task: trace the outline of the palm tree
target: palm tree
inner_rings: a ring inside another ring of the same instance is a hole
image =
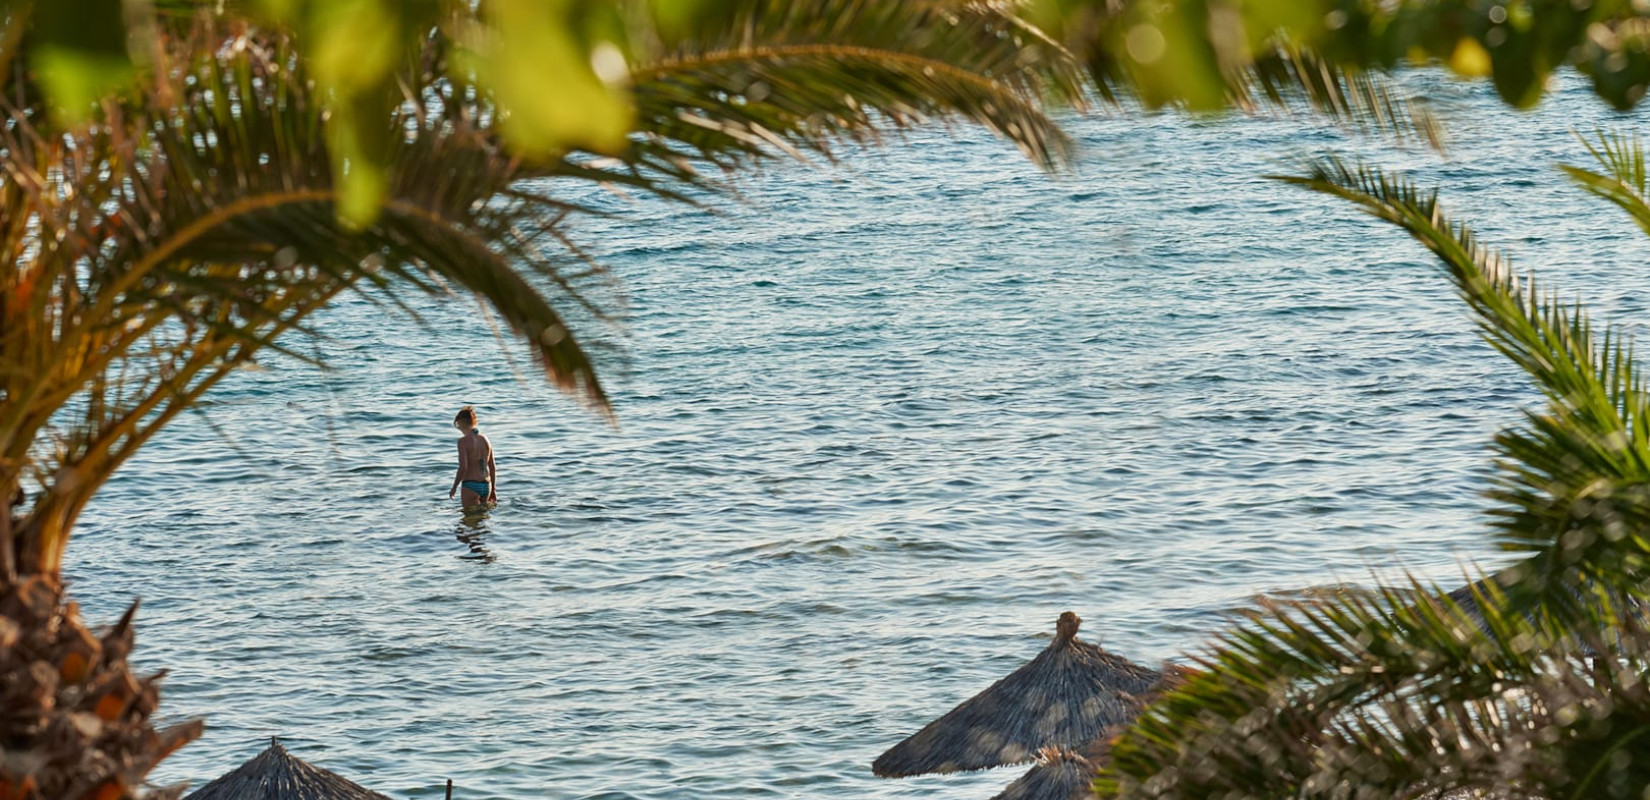
[[[531,350],[549,380],[606,414],[611,411],[582,335],[600,328],[607,312],[590,298],[605,278],[562,231],[563,219],[584,210],[557,197],[566,180],[619,182],[683,201],[726,186],[721,174],[779,153],[830,155],[833,142],[869,139],[930,117],[973,120],[1001,133],[1046,167],[1062,164],[1069,142],[1040,109],[1044,91],[1076,94],[1075,71],[1060,48],[990,7],[816,1],[796,4],[750,4],[689,26],[650,32],[651,46],[629,63],[636,127],[606,162],[575,151],[548,160],[523,158],[502,138],[493,94],[464,79],[451,37],[433,29],[397,79],[403,95],[382,117],[383,198],[371,216],[340,216],[350,165],[340,173],[324,98],[311,79],[301,41],[229,17],[199,16],[163,35],[142,89],[103,101],[89,124],[65,124],[49,110],[32,72],[13,68],[0,99],[0,489],[13,502],[0,519],[0,797],[113,799],[137,793],[153,765],[200,732],[198,721],[157,732],[148,721],[158,702],[157,675],[138,679],[127,666],[135,606],[108,632],[93,635],[64,596],[59,569],[77,517],[123,462],[230,374],[269,352],[302,358],[288,342],[313,333],[308,320],[341,292],[361,291],[409,314],[407,292],[447,297],[473,292]]]
[[[1644,612],[1650,585],[1650,392],[1623,331],[1611,325],[1596,333],[1584,309],[1514,271],[1506,257],[1481,245],[1470,228],[1445,216],[1434,192],[1422,192],[1406,180],[1327,157],[1313,163],[1307,174],[1284,179],[1340,199],[1408,232],[1436,256],[1490,344],[1525,370],[1544,397],[1544,406],[1497,434],[1490,531],[1493,543],[1521,560],[1451,596],[1424,584],[1345,593],[1327,602],[1267,605],[1253,622],[1223,634],[1199,661],[1205,671],[1150,708],[1117,742],[1099,785],[1103,797],[1422,797],[1450,790],[1479,790],[1512,797],[1640,798],[1650,782],[1650,632]],[[1583,189],[1618,206],[1650,234],[1650,187],[1638,141],[1601,135],[1589,144],[1598,168],[1563,167]]]

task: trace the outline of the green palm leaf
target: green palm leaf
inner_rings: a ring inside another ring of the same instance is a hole
[[[1604,775],[1610,784],[1630,783],[1644,768],[1614,763],[1613,751],[1637,739],[1650,714],[1639,671],[1650,663],[1650,643],[1641,627],[1629,623],[1614,637],[1551,635],[1529,617],[1511,611],[1493,583],[1482,583],[1472,596],[1483,619],[1476,619],[1437,588],[1410,580],[1408,590],[1345,590],[1327,601],[1267,604],[1253,621],[1221,635],[1198,663],[1204,670],[1150,707],[1116,743],[1098,786],[1104,797],[1298,797],[1379,798],[1428,796],[1445,789],[1522,787],[1534,796],[1559,797]]]
[[[1101,788],[1148,797],[1410,797],[1448,788],[1517,788],[1537,797],[1633,797],[1649,774],[1629,756],[1650,736],[1650,705],[1641,680],[1650,645],[1641,620],[1650,541],[1650,441],[1645,420],[1645,384],[1617,327],[1597,335],[1582,307],[1561,301],[1445,215],[1436,196],[1396,177],[1328,157],[1312,162],[1305,175],[1281,178],[1345,200],[1409,233],[1435,254],[1491,345],[1526,370],[1547,401],[1520,424],[1497,434],[1498,472],[1491,489],[1494,534],[1502,548],[1524,557],[1496,580],[1473,583],[1474,618],[1432,587],[1411,583],[1411,592],[1348,593],[1322,604],[1267,607],[1256,622],[1223,635],[1203,662],[1207,671],[1153,706],[1113,749],[1115,761]],[[1594,152],[1605,173],[1569,168],[1576,181],[1640,218],[1645,180],[1638,148],[1602,137]]]
[[[1650,775],[1634,757],[1650,734],[1650,700],[1642,681],[1650,649],[1642,614],[1650,542],[1650,436],[1646,436],[1646,387],[1618,329],[1595,332],[1584,310],[1543,290],[1443,213],[1435,194],[1377,170],[1326,158],[1311,163],[1306,175],[1282,179],[1347,201],[1408,233],[1434,253],[1490,343],[1526,371],[1545,397],[1544,407],[1497,435],[1498,472],[1490,491],[1496,541],[1524,558],[1493,580],[1473,583],[1471,615],[1435,588],[1412,582],[1408,591],[1348,592],[1320,604],[1268,605],[1254,622],[1222,635],[1201,662],[1207,671],[1153,705],[1113,748],[1114,763],[1100,783],[1110,793],[1155,797],[1402,797],[1460,788],[1514,790],[1541,797],[1635,797]],[[1626,140],[1601,138],[1593,152],[1605,171],[1567,170],[1587,190],[1612,200],[1639,220],[1645,184],[1643,158]]]
[[[1643,532],[1650,521],[1650,424],[1645,420],[1646,388],[1621,331],[1611,327],[1597,337],[1584,311],[1537,287],[1534,277],[1519,278],[1506,258],[1480,245],[1470,229],[1447,219],[1433,194],[1369,168],[1354,168],[1330,157],[1314,163],[1308,176],[1284,179],[1349,200],[1369,213],[1404,229],[1436,254],[1476,317],[1487,340],[1530,374],[1548,400],[1543,413],[1528,412],[1525,424],[1502,431],[1495,440],[1501,459],[1498,479],[1490,494],[1501,503],[1492,512],[1502,548],[1528,555],[1517,592],[1561,610],[1584,584],[1632,588],[1646,579],[1650,542]]]
[[[1570,165],[1560,165],[1561,169],[1582,188],[1617,205],[1646,233],[1650,235],[1650,206],[1645,199],[1650,193],[1650,180],[1647,180],[1646,159],[1642,143],[1637,135],[1609,134],[1599,130],[1591,141],[1583,138],[1582,142],[1603,170],[1602,173]]]
[[[1444,139],[1443,127],[1420,100],[1400,93],[1384,76],[1350,65],[1337,63],[1305,48],[1278,42],[1263,50],[1246,69],[1234,73],[1230,79],[1232,104],[1250,110],[1262,103],[1278,108],[1288,109],[1303,104],[1315,112],[1362,131],[1390,135],[1400,140],[1414,140],[1442,150]]]

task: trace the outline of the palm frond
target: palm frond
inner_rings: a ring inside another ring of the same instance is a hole
[[[1650,644],[1640,637],[1627,640],[1601,658],[1584,659],[1565,654],[1543,653],[1535,658],[1541,669],[1486,696],[1450,702],[1398,701],[1383,704],[1376,714],[1360,715],[1336,727],[1322,749],[1315,795],[1329,795],[1342,786],[1357,787],[1353,795],[1374,798],[1395,787],[1392,775],[1414,774],[1408,788],[1435,797],[1447,790],[1471,789],[1490,796],[1561,797],[1631,798],[1640,795],[1650,773],[1641,755],[1650,729],[1650,699],[1641,675],[1650,664]]]
[[[1650,704],[1636,706],[1624,715],[1635,724],[1612,732],[1598,721],[1612,712],[1599,702],[1620,685],[1644,694],[1632,669],[1650,655],[1650,639],[1631,623],[1617,637],[1553,635],[1532,618],[1512,611],[1490,581],[1473,590],[1477,619],[1436,587],[1411,580],[1407,589],[1347,590],[1323,601],[1267,604],[1253,621],[1221,635],[1199,662],[1204,669],[1149,708],[1114,744],[1099,785],[1103,796],[1166,798],[1215,796],[1383,798],[1419,796],[1453,788],[1574,787],[1596,768],[1610,768],[1608,748],[1635,728]],[[1594,620],[1600,625],[1617,623],[1601,612]],[[1574,702],[1594,702],[1592,709],[1570,708]]]
[[[967,2],[884,3],[871,0],[737,0],[714,5],[676,35],[659,35],[656,48],[636,55],[630,74],[638,128],[628,152],[606,169],[591,167],[590,160],[576,155],[558,166],[558,174],[622,182],[661,193],[715,181],[695,164],[729,169],[778,156],[831,159],[835,145],[843,141],[876,142],[885,132],[934,119],[972,121],[1010,140],[1042,168],[1056,169],[1070,161],[1071,139],[1043,112],[1043,100],[1054,97],[1081,104],[1083,92],[1075,60],[1057,44],[1002,5]]]
[[[1318,605],[1268,606],[1255,622],[1221,636],[1202,664],[1207,670],[1150,708],[1113,748],[1114,764],[1100,785],[1106,792],[1155,797],[1224,796],[1370,797],[1426,796],[1461,788],[1512,790],[1532,796],[1632,797],[1650,776],[1623,755],[1650,732],[1650,699],[1642,681],[1650,646],[1642,613],[1650,516],[1644,385],[1618,330],[1596,337],[1584,311],[1516,275],[1506,258],[1480,245],[1469,228],[1447,219],[1433,194],[1372,168],[1350,166],[1331,157],[1312,162],[1306,175],[1282,179],[1343,199],[1409,233],[1436,254],[1490,343],[1522,367],[1546,396],[1545,408],[1498,435],[1499,472],[1493,487],[1495,530],[1502,546],[1526,556],[1496,579],[1471,583],[1471,613],[1433,587],[1411,582],[1412,602],[1393,590],[1345,594]],[[1590,175],[1582,185],[1630,205],[1644,178],[1631,153],[1605,141],[1598,151],[1611,176]]]
[[[1232,102],[1240,108],[1254,109],[1261,103],[1286,110],[1302,104],[1316,113],[1363,132],[1388,135],[1400,141],[1417,141],[1441,151],[1445,140],[1443,126],[1420,99],[1403,94],[1383,75],[1353,66],[1337,63],[1303,47],[1277,42],[1261,52],[1248,67],[1230,77]]]
[[[1582,136],[1581,140],[1595,160],[1605,171],[1601,173],[1571,165],[1560,165],[1561,169],[1578,185],[1586,191],[1614,203],[1629,215],[1642,230],[1650,235],[1650,205],[1645,201],[1650,192],[1650,181],[1647,181],[1646,158],[1641,141],[1637,135],[1613,134],[1598,130],[1591,141]]]
[[[1519,278],[1505,257],[1482,246],[1469,227],[1451,222],[1440,209],[1435,193],[1422,193],[1409,182],[1366,167],[1353,168],[1331,157],[1312,163],[1308,175],[1283,179],[1348,200],[1372,215],[1399,226],[1437,255],[1490,343],[1524,369],[1548,399],[1544,411],[1527,413],[1525,423],[1497,435],[1498,477],[1489,495],[1500,503],[1492,512],[1501,547],[1528,555],[1516,592],[1532,591],[1532,598],[1560,609],[1587,586],[1633,587],[1650,577],[1650,540],[1643,532],[1650,521],[1650,420],[1646,419],[1647,387],[1623,333],[1613,326],[1597,337],[1584,310],[1540,288],[1533,277]]]
[[[159,288],[188,277],[195,279],[192,296],[223,299],[257,284],[258,275],[280,277],[280,268],[301,264],[349,285],[361,283],[394,293],[398,284],[433,293],[454,285],[486,299],[510,329],[526,341],[552,381],[606,409],[606,399],[590,361],[544,292],[550,288],[577,304],[594,309],[555,265],[571,256],[546,236],[569,208],[547,196],[511,188],[519,178],[514,162],[494,147],[487,131],[475,126],[482,113],[473,108],[459,116],[404,108],[383,124],[402,133],[393,146],[387,198],[382,218],[358,231],[326,219],[337,200],[315,100],[306,93],[300,61],[289,51],[252,51],[227,66],[206,59],[200,81],[183,92],[175,116],[151,135],[166,161],[144,196],[131,203],[147,212],[147,223],[176,233],[119,254],[138,273],[151,264]],[[201,266],[220,264],[227,254],[242,265],[216,275]],[[549,285],[534,284],[526,275],[552,279]]]

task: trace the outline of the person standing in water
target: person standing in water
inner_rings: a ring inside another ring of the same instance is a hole
[[[449,495],[450,499],[462,488],[462,504],[467,508],[496,503],[496,469],[491,442],[477,430],[477,416],[473,406],[465,406],[456,415],[453,425],[463,434],[457,443],[459,466]]]

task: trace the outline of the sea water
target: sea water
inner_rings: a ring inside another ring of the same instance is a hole
[[[153,778],[202,784],[256,755],[274,735],[297,755],[397,798],[437,798],[451,777],[456,798],[988,798],[1022,769],[882,781],[869,773],[874,756],[1036,654],[1064,609],[1084,617],[1083,636],[1146,664],[1193,653],[1257,596],[1409,573],[1453,586],[1468,567],[1501,564],[1483,518],[1492,434],[1538,398],[1520,374],[1479,339],[1464,307],[1421,246],[1341,203],[1263,178],[1324,147],[1370,158],[1443,187],[1448,206],[1567,294],[1636,329],[1644,320],[1650,249],[1623,213],[1570,187],[1554,165],[1588,158],[1574,134],[1643,121],[1609,112],[1573,77],[1533,113],[1505,109],[1487,88],[1425,75],[1408,86],[1432,99],[1450,134],[1448,157],[1349,135],[1322,120],[1066,114],[1081,159],[1064,175],[1043,175],[1005,143],[971,127],[921,126],[879,148],[841,148],[839,166],[777,162],[737,180],[741,199],[701,210],[575,186],[561,191],[616,213],[568,229],[616,278],[604,298],[623,320],[583,332],[600,344],[617,426],[545,386],[519,348],[501,346],[471,298],[413,299],[421,324],[368,297],[346,297],[316,321],[325,339],[292,343],[331,369],[276,357],[226,383],[202,412],[179,420],[121,471],[89,507],[69,551],[68,576],[91,621],[109,621],[140,596],[136,663],[167,671],[162,718],[205,717],[207,734],[166,762]],[[446,495],[455,462],[453,413],[474,403],[497,452],[500,505],[483,519],[467,519]]]

